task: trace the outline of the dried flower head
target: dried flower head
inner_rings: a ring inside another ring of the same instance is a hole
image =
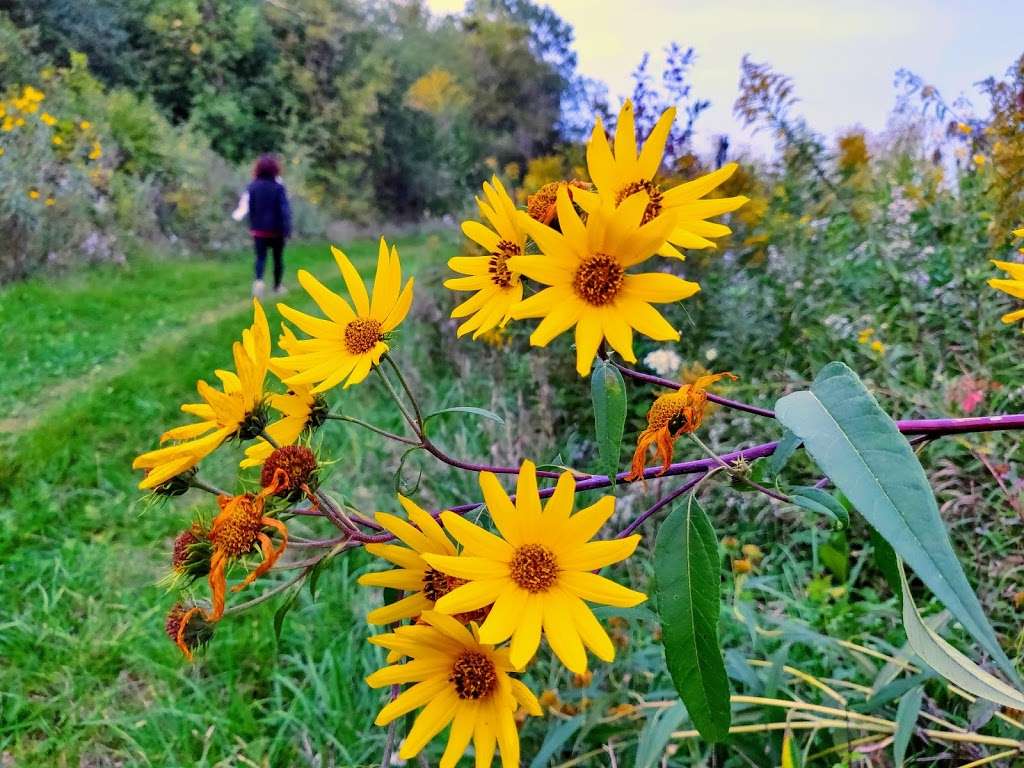
[[[307,489],[311,491],[317,487],[318,462],[316,456],[310,448],[300,445],[286,445],[276,449],[268,456],[263,465],[260,478],[261,487],[268,488],[272,486],[276,488],[274,495],[297,501]]]
[[[578,179],[550,182],[542,186],[533,194],[527,197],[527,212],[530,217],[546,225],[552,225],[557,219],[557,196],[559,188],[564,186],[567,190],[570,201],[573,201],[573,189],[591,190],[592,185]]]
[[[665,473],[672,462],[674,440],[680,435],[693,432],[701,425],[707,401],[707,387],[724,377],[734,379],[738,378],[729,372],[700,376],[693,383],[683,385],[676,391],[659,396],[652,405],[647,416],[648,426],[639,436],[628,480],[636,480],[643,476],[647,450],[653,443],[663,461],[661,472]]]
[[[214,633],[215,624],[206,619],[201,608],[194,604],[184,604],[177,602],[168,613],[165,620],[165,631],[170,640],[175,643],[186,657],[191,660],[193,651],[211,640]]]

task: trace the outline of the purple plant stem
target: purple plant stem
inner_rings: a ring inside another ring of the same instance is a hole
[[[765,417],[774,418],[775,414],[771,410],[737,401],[707,392],[707,400],[734,410],[742,411]],[[636,380],[676,390],[680,388],[680,383],[675,381],[633,370],[617,363],[613,363],[623,374]]]
[[[973,432],[1024,429],[1024,413],[981,417],[911,420],[902,420],[897,422],[898,429],[905,434],[936,436]],[[648,467],[643,474],[643,479],[703,473],[721,464],[717,460],[708,458],[671,464],[663,473],[659,467]],[[719,458],[730,465],[738,460],[751,461],[771,455],[779,443],[774,441],[723,454]],[[613,484],[607,476],[594,475],[576,483],[576,492],[603,488]],[[395,538],[389,534],[370,535],[357,532],[351,535],[352,541],[362,543],[381,543]],[[473,502],[448,508],[451,512],[462,515],[482,507],[482,502]],[[547,498],[554,493],[554,486],[538,490],[540,498]],[[629,484],[626,478],[629,473],[623,472],[616,476],[618,483]],[[495,469],[481,464],[479,471],[495,471]],[[438,516],[441,511],[433,511],[433,516]]]
[[[678,498],[692,489],[707,476],[707,472],[697,477],[688,481],[657,501],[650,507],[634,519],[629,525],[616,535],[616,538],[623,538],[631,534],[642,525],[645,521]]]

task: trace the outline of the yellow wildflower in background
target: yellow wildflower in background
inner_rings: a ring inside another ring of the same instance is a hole
[[[373,688],[409,683],[414,683],[380,711],[374,723],[383,726],[416,709],[422,708],[399,751],[401,760],[411,760],[441,731],[451,723],[447,745],[440,762],[440,768],[454,768],[472,740],[477,768],[489,768],[497,747],[503,768],[519,768],[520,748],[515,716],[521,706],[529,715],[542,716],[541,707],[534,694],[519,680],[509,675],[513,668],[507,648],[495,649],[493,645],[484,643],[452,618],[433,611],[423,613],[422,624],[398,627],[394,632],[369,638],[369,642],[387,649],[393,654],[410,656],[412,660],[404,664],[385,667],[367,677],[366,683]]]
[[[32,86],[24,86],[21,96],[13,99],[11,103],[18,111],[29,114],[33,113],[37,111],[40,103],[44,100],[45,96],[42,92]]]
[[[987,281],[989,286],[1016,298],[1024,298],[1024,264],[1018,263],[993,260],[994,265],[1008,274],[1009,278],[994,278]],[[1024,309],[1019,309],[1002,315],[1001,322],[1008,324],[1024,319]],[[1024,228],[1013,231],[1013,234],[1018,237],[1024,237]]]
[[[454,318],[469,317],[459,327],[457,333],[460,337],[472,331],[474,340],[496,327],[504,327],[510,319],[509,309],[522,300],[523,288],[520,275],[508,267],[509,258],[524,254],[526,235],[517,214],[515,205],[497,176],[493,176],[491,182],[483,184],[484,199],[477,198],[476,202],[489,227],[478,221],[469,220],[462,223],[462,232],[489,253],[485,256],[458,256],[449,260],[448,265],[452,270],[466,276],[445,280],[444,287],[457,291],[476,291],[471,297],[456,307],[450,315]]]
[[[957,129],[961,134],[966,135],[971,134],[973,129],[970,125],[963,122],[957,122]]]
[[[48,207],[53,207],[56,203],[56,199],[52,197],[47,197],[44,202],[44,204]]]
[[[983,168],[986,162],[986,156],[981,153],[975,153],[972,159],[975,164],[979,169]]]
[[[254,317],[253,324],[242,332],[242,341],[233,344],[235,371],[215,370],[224,390],[217,389],[200,379],[195,386],[203,402],[182,404],[181,411],[198,417],[201,421],[169,430],[161,436],[160,442],[183,441],[139,455],[133,463],[133,468],[148,470],[138,486],[143,489],[152,489],[195,466],[232,436],[244,440],[255,438],[266,425],[264,384],[269,363],[270,337],[266,316],[258,300],[253,299]]]
[[[423,555],[425,561],[438,571],[468,581],[437,601],[435,609],[448,615],[492,606],[480,629],[481,642],[499,643],[511,636],[510,659],[515,669],[522,669],[537,651],[543,633],[556,656],[573,672],[582,673],[587,669],[586,647],[605,662],[614,660],[615,647],[585,601],[630,608],[646,600],[646,596],[592,572],[630,556],[639,542],[640,535],[610,540],[590,541],[614,513],[615,497],[609,496],[574,514],[575,481],[570,471],[560,475],[555,492],[543,508],[538,493],[535,464],[524,460],[519,473],[514,505],[492,472],[480,473],[480,484],[486,505],[499,536],[447,511],[440,516],[445,527],[465,548],[461,556]]]
[[[89,131],[92,126],[91,122],[87,120],[82,120],[79,124],[79,128],[83,131]]]
[[[638,153],[632,101],[627,100],[620,111],[614,139],[614,153],[608,142],[602,121],[598,117],[587,148],[588,173],[598,189],[597,194],[581,190],[574,194],[574,200],[590,214],[600,207],[600,199],[610,200],[615,207],[636,196],[644,200],[643,224],[665,214],[673,215],[673,225],[659,251],[662,255],[684,258],[674,246],[690,249],[715,248],[712,238],[718,238],[732,233],[726,225],[706,221],[707,218],[736,210],[748,201],[745,196],[713,199],[702,199],[732,175],[738,166],[734,163],[692,181],[664,190],[655,180],[663,158],[665,145],[675,116],[675,108],[665,110]]]
[[[27,192],[27,196],[32,200],[38,200],[40,197],[40,192],[35,189],[31,189]]]
[[[294,373],[283,381],[288,386],[315,383],[312,393],[324,392],[345,380],[344,388],[362,382],[389,349],[387,341],[391,332],[402,322],[411,307],[414,280],[410,277],[403,289],[399,254],[396,246],[389,249],[383,237],[380,242],[377,266],[371,298],[356,268],[342,251],[332,246],[331,249],[354,305],[327,288],[308,271],[299,269],[298,280],[329,319],[318,318],[280,303],[276,306],[282,314],[312,338],[281,345],[289,356],[274,359],[274,363]]]
[[[48,113],[44,111],[40,116],[40,120],[46,125],[51,127],[57,123],[57,119]]]
[[[56,146],[60,146],[64,144],[64,141],[62,137],[58,135],[52,136],[52,144]]]
[[[97,140],[93,142],[93,143],[87,158],[91,160],[96,160],[102,157],[102,148],[100,142]]]
[[[665,214],[645,223],[646,200],[637,194],[615,209],[607,199],[582,222],[564,186],[558,190],[559,232],[519,213],[527,231],[538,245],[543,255],[514,257],[508,262],[511,268],[547,286],[511,309],[512,318],[544,318],[530,336],[531,344],[542,347],[575,325],[577,369],[582,377],[589,374],[600,343],[604,338],[627,362],[637,361],[633,351],[633,329],[658,341],[679,340],[679,334],[650,304],[667,303],[689,298],[700,290],[700,285],[663,272],[629,274],[625,270],[652,257],[674,226],[674,218]]]
[[[884,343],[876,336],[876,330],[872,327],[862,329],[858,334],[857,340],[860,345],[869,345],[871,350],[878,354],[884,354],[886,347]]]

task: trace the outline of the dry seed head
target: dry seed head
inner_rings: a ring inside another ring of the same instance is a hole
[[[663,195],[659,186],[651,180],[638,180],[623,187],[616,195],[616,206],[620,205],[624,199],[641,192],[648,194],[649,201],[643,215],[641,225],[649,223],[661,212],[663,204]]]
[[[214,631],[214,624],[206,620],[201,611],[191,613],[182,635],[183,643],[190,651],[209,642],[212,638]],[[195,607],[192,603],[187,605],[179,602],[172,606],[165,619],[165,632],[172,642],[177,643],[181,632],[182,620]]]
[[[301,495],[303,486],[315,488],[317,479],[318,463],[315,455],[310,448],[300,445],[288,445],[277,448],[268,456],[263,465],[260,479],[261,487],[268,488],[276,482],[280,483],[274,495],[291,498],[297,493]]]
[[[172,553],[172,568],[175,574],[187,577],[193,580],[209,573],[212,548],[208,533],[199,522],[195,522],[187,529],[178,534],[174,541]]]

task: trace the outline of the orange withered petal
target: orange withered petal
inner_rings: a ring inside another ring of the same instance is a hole
[[[660,395],[652,405],[647,415],[648,427],[640,433],[631,464],[631,471],[627,478],[628,482],[640,479],[643,475],[648,449],[653,443],[662,462],[661,474],[667,471],[672,462],[674,441],[680,435],[693,432],[701,425],[707,400],[706,387],[725,377],[735,380],[736,376],[729,372],[701,376],[692,383],[683,385],[676,391]]]

